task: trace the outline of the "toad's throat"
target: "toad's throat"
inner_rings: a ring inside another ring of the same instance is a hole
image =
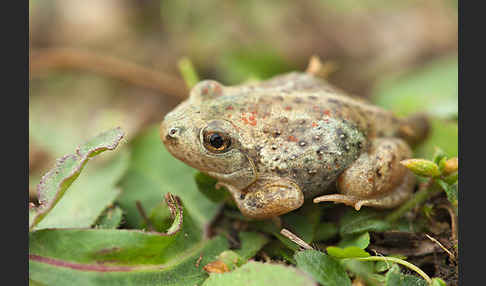
[[[248,156],[244,156],[248,159],[248,165],[229,173],[214,172],[210,171],[206,171],[200,170],[214,178],[218,179],[219,182],[223,182],[228,184],[240,190],[245,189],[252,184],[257,181],[258,177],[259,177],[254,163]]]

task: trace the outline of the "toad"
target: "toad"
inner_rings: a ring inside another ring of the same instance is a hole
[[[316,202],[334,202],[347,204],[358,210],[363,206],[382,208],[394,208],[409,198],[415,186],[415,176],[399,162],[412,156],[411,146],[424,139],[428,128],[427,118],[422,115],[401,118],[360,98],[348,95],[311,72],[291,72],[264,81],[233,86],[225,86],[214,80],[203,80],[193,87],[188,98],[166,115],[160,127],[160,137],[170,153],[187,164],[217,179],[219,185],[228,189],[243,215],[254,218],[267,218],[287,213],[300,207],[307,198]]]

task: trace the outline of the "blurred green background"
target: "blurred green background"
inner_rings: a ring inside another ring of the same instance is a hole
[[[412,1],[369,0],[271,1],[185,0],[160,1],[138,0],[30,0],[30,43],[29,152],[30,196],[34,199],[36,186],[41,176],[54,165],[55,159],[69,153],[85,140],[112,127],[120,126],[128,133],[127,142],[131,142],[141,132],[158,124],[166,113],[180,102],[187,93],[178,69],[178,61],[185,56],[191,60],[201,79],[210,78],[229,85],[252,79],[263,79],[292,70],[304,70],[311,55],[318,55],[323,62],[332,63],[335,68],[328,78],[330,82],[350,93],[364,97],[401,115],[406,115],[418,111],[426,111],[434,116],[431,138],[416,150],[416,156],[431,158],[434,146],[439,146],[452,156],[457,154],[458,72],[457,46],[458,34],[457,1],[445,0]],[[101,165],[106,158],[97,159]]]

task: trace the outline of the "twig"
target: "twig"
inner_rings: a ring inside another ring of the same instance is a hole
[[[61,69],[70,69],[87,71],[122,80],[132,84],[162,92],[162,93],[179,99],[183,99],[187,97],[188,90],[183,80],[179,78],[161,72],[146,68],[130,62],[106,55],[102,55],[90,52],[72,49],[62,48],[54,48],[31,52],[30,61],[30,76],[39,76],[50,70]]]
[[[455,212],[450,205],[442,204],[437,207],[442,208],[443,208],[447,210],[448,211],[451,218],[451,233],[452,231],[451,237],[455,244],[457,241],[457,217]]]
[[[284,228],[280,232],[281,234],[289,239],[293,242],[305,249],[313,249],[311,246],[301,239],[299,237],[288,230]]]
[[[455,257],[453,253],[451,252],[446,248],[436,239],[427,234],[425,234],[427,238],[428,238],[435,243],[449,255],[452,260],[455,260]]]

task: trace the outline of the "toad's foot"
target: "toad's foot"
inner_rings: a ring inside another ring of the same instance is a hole
[[[397,187],[394,191],[385,196],[381,196],[376,198],[371,198],[365,199],[350,195],[337,194],[325,195],[314,198],[313,203],[328,202],[343,203],[347,205],[352,206],[358,211],[363,206],[369,206],[373,207],[382,208],[393,207],[398,205],[409,198],[411,194],[410,190],[412,190],[415,183],[415,178],[413,174],[410,173],[405,176],[403,181],[401,185]]]
[[[280,178],[277,180],[273,180],[269,182],[261,182],[257,181],[248,188],[242,191],[228,184],[220,183],[220,185],[225,186],[231,193],[239,209],[245,216],[260,219],[275,217],[298,208],[304,203],[304,196],[297,184],[289,180]]]
[[[359,158],[347,169],[340,175],[337,181],[337,186],[340,194],[334,194],[321,196],[314,199],[315,203],[326,201],[332,201],[353,206],[357,211],[363,206],[368,206],[384,208],[392,208],[404,202],[412,193],[415,183],[415,175],[400,163],[400,161],[410,157],[411,153],[410,149],[406,143],[402,139],[388,138],[379,138],[373,140],[370,149],[365,153],[361,154]]]

